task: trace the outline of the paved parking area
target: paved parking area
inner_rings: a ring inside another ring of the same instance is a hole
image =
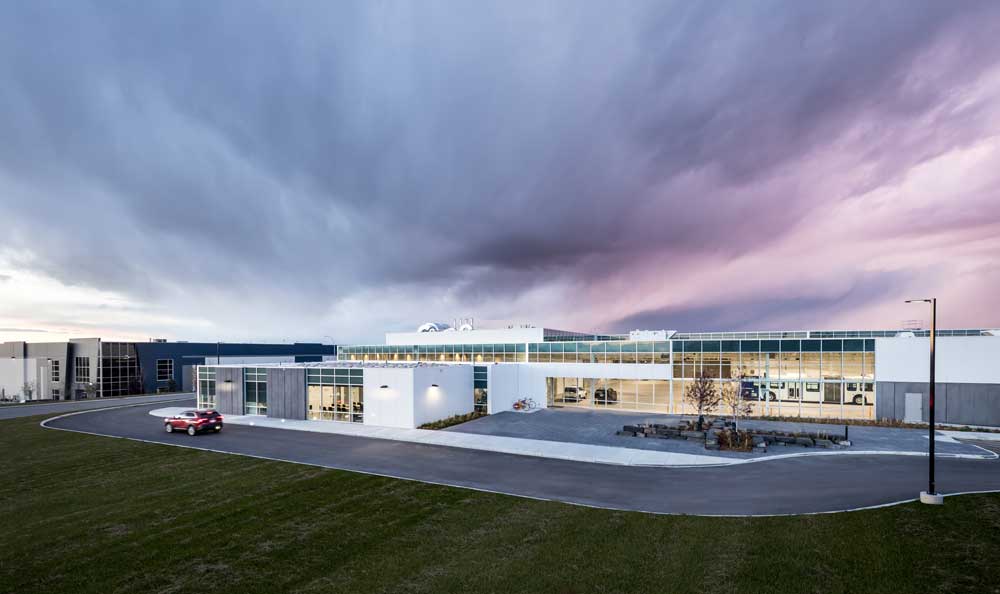
[[[447,431],[542,440],[703,455],[707,452],[700,443],[677,440],[639,438],[615,435],[624,424],[649,423],[675,424],[690,417],[660,414],[563,408],[542,410],[531,414],[503,412],[445,429]],[[848,429],[852,447],[847,451],[909,452],[926,453],[928,446],[927,430],[853,426]],[[792,432],[827,432],[833,434],[844,434],[845,425],[779,422],[748,419],[741,422],[741,427]],[[942,454],[983,455],[988,453],[972,444],[962,443],[949,436],[939,434],[936,443],[937,453]],[[714,456],[752,458],[785,453],[822,452],[827,450],[794,446],[770,447],[767,454],[734,452],[710,452]]]

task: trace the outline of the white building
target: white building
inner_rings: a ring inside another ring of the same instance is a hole
[[[417,426],[437,415],[447,416],[474,409],[491,414],[510,410],[518,399],[531,399],[540,407],[575,407],[674,414],[692,414],[684,396],[691,383],[702,376],[717,382],[736,382],[744,398],[754,403],[754,415],[807,418],[920,418],[926,416],[928,349],[927,331],[817,331],[682,333],[674,331],[634,331],[625,335],[593,335],[530,327],[484,330],[454,330],[442,325],[424,325],[419,332],[388,333],[384,345],[339,346],[337,363],[309,364],[323,366],[356,365],[363,384],[331,387],[341,409],[345,394],[351,410],[311,418],[397,426]],[[937,336],[937,419],[942,422],[970,424],[1000,424],[1000,332],[989,330],[941,330]],[[291,383],[302,388],[291,397],[308,402],[323,402],[324,385],[313,381],[324,373],[311,368]],[[430,407],[425,401],[428,382],[420,378],[425,369],[460,369],[444,383],[439,383],[443,407]],[[412,370],[413,378],[375,383],[379,374],[408,372],[394,370]],[[247,413],[254,407],[228,400],[225,409]],[[305,418],[316,410],[295,408],[290,418]],[[382,392],[376,405],[372,390],[385,385],[394,395]],[[352,395],[359,392],[362,412],[357,413]],[[216,407],[216,401],[205,397],[200,403]]]

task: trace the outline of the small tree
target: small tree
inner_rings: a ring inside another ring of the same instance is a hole
[[[33,394],[35,390],[35,385],[33,381],[28,381],[23,384],[22,389],[22,395],[25,400],[31,400]]]
[[[725,382],[721,389],[721,400],[723,407],[732,418],[734,424],[734,428],[738,431],[738,423],[740,418],[751,414],[753,406],[752,403],[743,398],[743,381],[746,376],[739,368],[733,370],[732,375],[732,381]]]
[[[699,418],[698,423],[700,428],[702,424],[704,415],[713,411],[718,407],[720,400],[720,396],[714,380],[709,375],[702,373],[696,378],[694,382],[687,386],[684,397],[687,403],[697,410]]]
[[[92,382],[85,384],[84,389],[88,399],[95,398],[99,390],[98,385],[95,383]]]

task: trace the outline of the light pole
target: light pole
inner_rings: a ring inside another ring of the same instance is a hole
[[[907,300],[906,303],[922,302],[931,304],[931,315],[929,372],[929,471],[928,490],[919,494],[921,503],[939,505],[943,504],[943,496],[937,493],[935,485],[935,346],[936,324],[936,298],[922,299]]]

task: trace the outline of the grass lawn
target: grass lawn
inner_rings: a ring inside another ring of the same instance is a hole
[[[940,508],[912,504],[856,513],[788,518],[734,519],[658,516],[600,510],[282,463],[41,429],[38,417],[0,422],[0,592],[32,593],[279,592],[551,592],[564,594],[590,592],[796,592],[999,592],[1000,584],[1000,494],[952,497]]]

